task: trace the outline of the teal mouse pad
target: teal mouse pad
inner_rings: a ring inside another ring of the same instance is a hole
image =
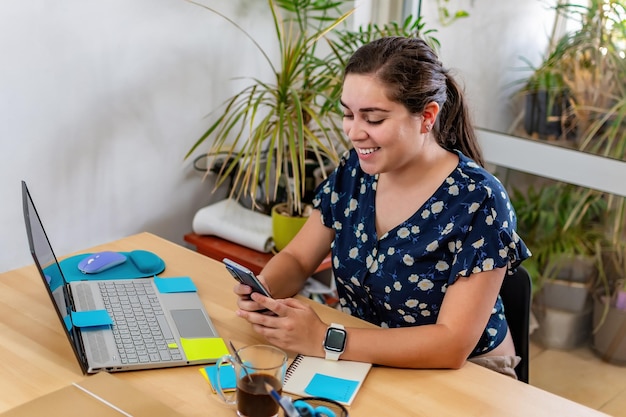
[[[141,250],[137,250],[129,252],[119,252],[127,257],[126,261],[109,269],[97,273],[89,274],[84,274],[79,270],[78,265],[85,257],[92,255],[92,253],[86,253],[73,256],[63,260],[60,263],[63,274],[67,282],[90,280],[127,279],[149,277],[159,274],[165,269],[165,263],[161,258],[152,252]]]

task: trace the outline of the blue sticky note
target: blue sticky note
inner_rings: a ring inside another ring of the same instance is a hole
[[[154,281],[160,293],[169,293],[192,292],[197,292],[197,289],[191,278],[187,277],[178,277],[164,278],[154,277]]]
[[[311,380],[305,389],[306,393],[312,396],[328,398],[340,402],[348,402],[354,393],[358,386],[358,381],[344,379],[316,373]]]
[[[111,325],[114,323],[112,319],[106,310],[90,310],[92,311],[71,312],[71,321],[74,326],[79,327],[87,327],[100,326]]]
[[[220,370],[219,379],[222,390],[232,390],[236,389],[236,377],[235,372],[232,366],[228,364],[221,366]],[[206,366],[205,369],[208,377],[211,384],[214,389],[218,390],[217,381],[217,365]]]

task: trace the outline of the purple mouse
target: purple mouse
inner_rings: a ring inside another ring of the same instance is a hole
[[[79,262],[78,269],[85,274],[95,274],[106,270],[118,265],[126,261],[126,256],[117,252],[107,251],[100,252],[89,255]]]

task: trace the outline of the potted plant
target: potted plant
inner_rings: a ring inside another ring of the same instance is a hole
[[[280,57],[276,64],[251,35],[226,16],[213,9],[198,3],[194,3],[229,21],[243,32],[259,50],[272,70],[274,77],[271,81],[251,78],[249,85],[228,99],[215,113],[215,120],[188,151],[187,158],[201,145],[208,143],[209,169],[216,173],[216,187],[231,180],[231,196],[237,198],[249,198],[256,209],[263,205],[271,207],[275,246],[281,250],[297,232],[306,219],[308,202],[305,198],[313,188],[310,174],[315,170],[322,179],[329,169],[335,167],[340,157],[350,146],[341,128],[340,96],[344,64],[355,48],[376,37],[392,34],[416,37],[424,27],[420,18],[409,17],[401,24],[372,25],[353,31],[342,26],[352,11],[342,12],[340,2],[332,0],[268,0],[272,15]],[[296,222],[295,228],[287,230],[285,238],[278,235],[281,226],[276,224],[286,216]],[[431,35],[426,37],[433,44],[437,43]],[[261,202],[256,198],[262,193]]]
[[[533,290],[536,294],[548,283],[560,276],[571,274],[563,270],[569,266],[563,259],[582,258],[595,258],[595,244],[603,238],[602,219],[607,205],[599,192],[569,184],[551,181],[540,184],[531,184],[526,189],[514,188],[511,193],[511,200],[516,211],[518,223],[518,231],[534,255],[523,263],[533,279]]]
[[[536,187],[532,184],[525,190],[514,188],[510,197],[517,213],[518,231],[534,255],[523,263],[533,279],[533,311],[539,323],[536,336],[543,345],[551,348],[568,349],[579,345],[591,335],[591,288],[596,278],[596,246],[603,239],[602,218],[605,208],[605,203],[600,193],[573,185],[556,182],[547,182]]]
[[[618,124],[623,123],[626,106],[624,99],[626,92],[626,62],[624,58],[626,38],[626,13],[623,0],[590,0],[587,5],[579,5],[560,0],[555,7],[556,18],[547,56],[538,67],[529,66],[532,72],[518,93],[526,99],[524,119],[526,133],[543,138],[569,139],[576,142],[576,147],[604,151],[608,141],[598,140],[598,134],[614,135],[609,126],[617,118]],[[558,37],[556,29],[562,19],[575,23],[577,28]]]
[[[533,74],[528,80],[523,90],[525,103],[524,112],[524,128],[527,134],[543,139],[557,139],[562,137],[563,132],[569,131],[568,127],[569,97],[565,84],[560,74],[552,72],[551,68],[545,64],[541,68],[537,68]]]
[[[339,102],[340,81],[335,78],[336,73],[318,53],[320,41],[334,28],[344,22],[351,12],[342,13],[338,8],[341,3],[335,1],[269,0],[280,57],[276,64],[250,34],[229,18],[209,7],[195,3],[234,24],[252,41],[273,71],[274,77],[271,81],[252,78],[250,84],[227,100],[216,112],[217,118],[188,151],[187,158],[202,144],[209,142],[208,156],[220,156],[212,161],[222,164],[216,171],[216,187],[228,179],[232,180],[231,191],[235,198],[249,197],[255,209],[261,204],[271,207],[277,202],[283,202],[283,213],[291,217],[300,217],[306,212],[303,197],[306,192],[307,173],[311,173],[310,165],[312,160],[320,166],[338,164],[339,155],[349,147],[341,132]],[[256,199],[262,188],[264,192],[260,200]]]

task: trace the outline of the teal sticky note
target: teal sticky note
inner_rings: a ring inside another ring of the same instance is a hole
[[[358,386],[358,381],[344,379],[316,373],[311,380],[305,389],[306,393],[312,396],[328,398],[340,402],[348,402],[354,393]]]
[[[92,311],[71,312],[71,321],[74,326],[79,327],[87,327],[100,326],[111,325],[114,323],[112,319],[106,310],[90,310]]]
[[[197,289],[191,278],[187,277],[179,277],[163,278],[155,277],[154,280],[158,290],[161,293],[169,293],[192,292],[197,292]]]
[[[234,369],[231,365],[227,364],[221,366],[219,376],[220,385],[223,390],[232,390],[236,389],[236,377]],[[217,365],[206,366],[205,369],[208,377],[212,386],[217,390]]]

